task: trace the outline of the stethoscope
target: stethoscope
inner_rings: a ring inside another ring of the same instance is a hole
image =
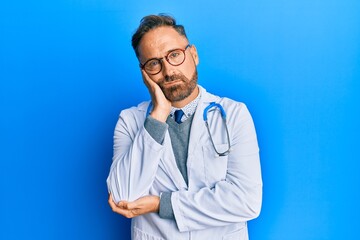
[[[218,156],[227,156],[229,153],[231,149],[229,132],[228,129],[226,119],[226,113],[222,106],[218,103],[212,102],[204,109],[203,115],[203,119],[207,128],[210,138],[212,144],[214,149]],[[228,148],[226,151],[222,152],[220,152],[217,150],[212,137],[209,126],[207,116],[208,111],[209,111],[213,108],[218,108],[220,111],[223,122],[225,126],[227,136]]]
[[[218,156],[227,156],[231,150],[230,138],[226,120],[226,113],[224,109],[219,103],[211,102],[204,110],[203,115],[203,119],[205,123],[207,130],[209,134],[212,145],[214,149]],[[228,148],[227,150],[223,152],[219,152],[216,147],[213,140],[209,126],[208,121],[207,114],[212,108],[218,109],[221,111],[220,112],[223,122],[225,126],[227,136]],[[147,117],[150,113],[152,109],[152,102],[150,102],[149,106],[148,106],[146,115]]]

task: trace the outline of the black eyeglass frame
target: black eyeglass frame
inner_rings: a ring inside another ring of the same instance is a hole
[[[173,66],[179,66],[185,62],[186,58],[186,54],[185,52],[188,47],[191,47],[191,44],[189,44],[183,49],[174,49],[170,51],[169,51],[167,55],[161,58],[154,58],[148,59],[145,63],[141,64],[141,63],[139,64],[141,69],[142,69],[148,73],[150,75],[155,75],[161,72],[163,67],[163,63],[162,62],[164,58],[165,58],[168,63]],[[178,64],[173,64],[169,62],[169,58],[168,56],[175,51],[179,51],[179,50],[183,52],[184,56],[184,58],[182,62]],[[158,72],[154,73],[150,73],[145,69],[145,65],[152,60],[158,60],[161,66]]]

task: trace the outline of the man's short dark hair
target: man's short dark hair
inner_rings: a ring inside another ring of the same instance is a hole
[[[139,56],[138,47],[141,40],[146,33],[153,29],[164,26],[168,26],[173,28],[175,30],[181,35],[187,38],[184,27],[182,25],[178,25],[176,24],[176,20],[172,17],[168,15],[164,14],[160,14],[158,15],[149,15],[144,17],[140,22],[140,24],[136,31],[132,37],[132,46],[135,52],[137,57]]]

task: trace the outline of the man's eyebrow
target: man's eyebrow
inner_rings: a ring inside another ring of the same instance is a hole
[[[149,58],[152,59],[158,59],[162,58],[166,56],[171,52],[178,49],[182,49],[180,47],[176,47],[176,48],[171,49],[167,51],[166,52],[162,57],[158,58],[154,57],[155,58]]]
[[[182,49],[181,47],[176,47],[174,48],[173,48],[167,51],[165,55],[161,57],[162,58],[166,56],[171,52],[175,50]],[[154,59],[154,58],[150,58],[150,59]],[[156,59],[160,59],[158,58],[156,58]]]
[[[173,48],[167,51],[165,55],[161,57],[152,57],[145,60],[144,63],[152,59],[160,59],[166,56],[171,52],[175,50],[182,49],[181,47],[176,47],[174,48]]]
[[[167,51],[167,55],[168,54],[173,51],[178,49],[182,49],[179,47],[175,48],[174,48]]]

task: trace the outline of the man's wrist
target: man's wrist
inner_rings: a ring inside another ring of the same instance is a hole
[[[165,137],[166,130],[168,129],[168,125],[155,119],[151,116],[149,116],[145,119],[144,126],[146,130],[154,140],[160,144],[162,144]]]
[[[150,115],[152,117],[157,120],[161,122],[164,122],[165,123],[169,114],[167,113],[162,112],[158,111],[152,111]]]

